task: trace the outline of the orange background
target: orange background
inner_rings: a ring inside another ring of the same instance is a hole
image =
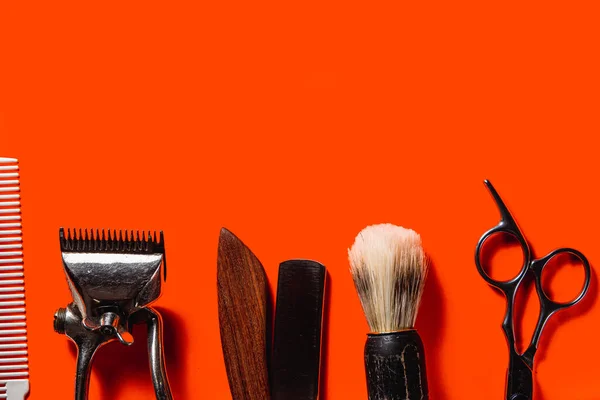
[[[325,355],[324,399],[366,399],[362,354],[367,326],[348,271],[347,250],[357,233],[368,224],[390,222],[418,230],[434,263],[417,323],[426,347],[432,400],[503,399],[508,350],[500,327],[505,301],[479,277],[472,258],[479,235],[499,221],[496,208],[481,181],[488,177],[496,186],[539,256],[558,246],[576,247],[593,262],[600,259],[598,240],[597,146],[599,97],[598,10],[596,2],[479,2],[230,1],[165,3],[151,2],[3,2],[0,7],[0,155],[20,158],[23,207],[32,400],[73,398],[74,350],[67,338],[52,332],[52,314],[71,300],[60,261],[58,227],[160,228],[165,232],[170,271],[159,306],[166,319],[168,370],[176,399],[230,399],[220,346],[216,286],[216,253],[219,228],[224,225],[237,234],[262,261],[274,290],[279,262],[298,257],[317,259],[329,267],[330,313]],[[585,302],[551,320],[543,336],[536,361],[536,400],[600,399],[597,287],[595,275]],[[92,379],[91,399],[153,399],[142,331],[132,349],[114,343],[98,352]],[[538,310],[530,307],[524,318],[525,332],[534,324]],[[565,274],[561,283],[578,285],[579,274]]]

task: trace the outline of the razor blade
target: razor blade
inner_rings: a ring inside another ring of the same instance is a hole
[[[28,351],[26,322],[23,253],[20,200],[19,168],[17,159],[0,157],[0,399],[17,400],[24,400],[29,392]]]
[[[164,236],[141,233],[92,230],[65,230],[61,228],[59,234],[63,265],[73,300],[66,308],[59,309],[55,315],[54,328],[56,332],[67,335],[78,347],[75,389],[75,400],[84,400],[88,398],[90,373],[94,354],[99,347],[111,341],[118,341],[125,345],[131,345],[134,339],[132,333],[133,325],[142,323],[148,325],[148,346],[151,374],[157,400],[172,400],[164,361],[162,333],[162,320],[159,313],[149,306],[160,296],[163,279],[166,275]]]

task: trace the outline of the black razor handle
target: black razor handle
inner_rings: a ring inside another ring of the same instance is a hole
[[[306,260],[290,260],[280,264],[277,293],[273,343],[273,355],[271,367],[271,394],[272,400],[317,400],[319,392],[319,385],[323,304],[326,276],[326,270],[324,266],[317,262]]]
[[[366,371],[368,396],[369,400],[427,400],[429,397],[426,370],[425,355],[422,340],[415,329],[403,331],[378,334],[369,334],[365,346],[365,367]]]

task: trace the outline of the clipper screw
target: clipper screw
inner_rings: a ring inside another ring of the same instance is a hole
[[[54,331],[60,334],[65,334],[66,314],[66,308],[59,308],[56,312],[54,316]]]

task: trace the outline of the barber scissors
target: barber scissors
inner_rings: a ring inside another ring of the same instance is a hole
[[[509,351],[509,365],[507,377],[506,400],[531,400],[533,396],[533,362],[541,334],[549,318],[556,312],[573,306],[583,299],[589,289],[591,270],[587,259],[580,251],[570,248],[560,248],[550,252],[544,257],[535,259],[524,236],[504,203],[490,182],[486,179],[484,182],[491,194],[500,212],[501,220],[496,226],[485,232],[478,242],[475,254],[475,263],[480,274],[487,283],[502,292],[506,296],[507,306],[502,327],[508,343]],[[584,268],[585,278],[582,290],[575,299],[569,302],[555,302],[544,293],[542,286],[542,272],[552,258],[562,254],[569,254],[580,260]],[[520,271],[514,278],[506,281],[499,281],[492,278],[488,275],[482,266],[481,257],[482,248],[485,241],[495,234],[508,234],[517,239],[522,250],[524,262]],[[513,322],[514,305],[516,293],[527,274],[533,274],[540,305],[539,317],[530,343],[524,353],[520,354],[516,349]]]

